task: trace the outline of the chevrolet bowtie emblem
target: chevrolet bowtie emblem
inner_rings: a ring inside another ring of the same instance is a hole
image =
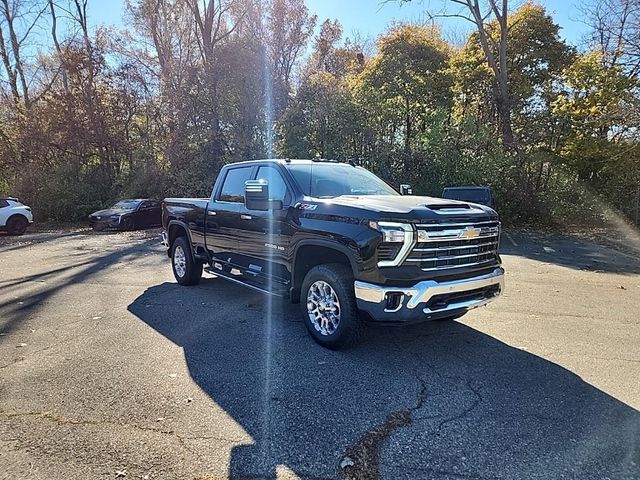
[[[468,239],[468,240],[476,238],[480,236],[480,230],[474,227],[467,227],[459,233],[458,237],[462,239]]]

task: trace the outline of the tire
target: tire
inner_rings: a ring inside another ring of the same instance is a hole
[[[301,308],[306,328],[314,340],[325,348],[336,350],[352,345],[359,339],[363,326],[358,314],[354,292],[352,271],[349,267],[342,264],[324,264],[312,268],[304,278],[301,291]],[[324,292],[324,298],[319,297],[320,292]]]
[[[9,235],[20,235],[24,234],[29,224],[27,218],[22,215],[14,215],[8,219],[6,227]]]
[[[133,219],[129,218],[125,218],[123,222],[123,230],[127,231],[131,231],[134,230],[135,227]]]
[[[171,257],[174,276],[180,285],[187,286],[197,285],[200,281],[202,274],[203,264],[194,260],[192,254],[190,245],[187,237],[181,236],[176,238],[172,246],[172,253]]]
[[[105,230],[105,225],[101,223],[95,223],[92,225],[92,229],[95,231],[100,232]]]

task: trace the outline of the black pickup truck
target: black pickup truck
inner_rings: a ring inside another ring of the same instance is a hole
[[[366,169],[351,164],[322,160],[260,160],[230,164],[222,168],[209,199],[168,198],[163,201],[163,244],[167,246],[176,280],[182,285],[196,285],[204,270],[221,278],[300,303],[306,327],[314,339],[323,346],[336,349],[352,343],[366,322],[404,324],[418,321],[455,319],[499,296],[503,287],[504,275],[498,250],[500,225],[496,212],[485,206],[463,202],[400,194]],[[409,185],[401,185],[401,192],[409,193]]]

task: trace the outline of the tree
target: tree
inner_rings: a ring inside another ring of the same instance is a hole
[[[637,110],[640,100],[633,92],[639,86],[637,80],[628,78],[621,66],[603,66],[602,53],[596,51],[578,57],[564,72],[565,90],[553,103],[554,112],[569,123],[572,133],[564,148],[564,155],[582,180],[596,181],[599,174],[611,161],[619,164],[626,159],[621,151],[626,151],[626,155],[639,148],[637,129],[640,125],[633,122],[634,117],[629,115],[630,111]]]
[[[386,124],[383,128],[390,142],[395,143],[398,139],[402,139],[402,150],[410,156],[418,129],[424,130],[428,127],[429,117],[438,108],[449,109],[451,105],[451,78],[448,72],[448,63],[450,52],[448,45],[441,39],[439,30],[435,28],[410,25],[400,25],[379,38],[377,45],[378,52],[367,65],[355,83],[355,89],[362,105],[366,105],[374,117]]]
[[[640,74],[640,0],[598,0],[588,3],[582,9],[587,24],[591,27],[590,38],[590,47],[601,52],[601,60],[605,66],[620,66],[628,77],[633,77]]]
[[[507,62],[507,53],[509,33],[508,16],[509,18],[508,0],[487,0],[488,6],[484,11],[477,0],[447,0],[461,9],[456,13],[430,13],[431,18],[442,17],[453,17],[462,18],[472,23],[477,33],[477,38],[482,50],[485,60],[493,75],[492,94],[498,115],[502,141],[505,148],[509,150],[513,149],[517,146],[512,126],[511,118],[513,103],[510,87],[510,73]]]
[[[306,78],[298,90],[295,98],[285,112],[280,123],[281,137],[279,150],[284,157],[300,158],[317,157],[346,159],[354,156],[354,136],[360,130],[361,124],[357,118],[358,113],[347,85],[339,79],[327,72],[316,72]]]
[[[305,49],[316,25],[317,19],[315,15],[310,16],[307,8],[303,0],[272,0],[269,7],[267,27],[268,44],[275,77],[279,82],[281,92],[278,96],[278,112],[287,106],[288,97],[291,91],[291,83],[293,70]]]

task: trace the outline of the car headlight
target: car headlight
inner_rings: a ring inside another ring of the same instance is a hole
[[[382,241],[379,248],[378,255],[378,267],[397,266],[401,264],[409,253],[415,242],[414,231],[412,225],[403,223],[370,221],[368,226],[382,234]]]
[[[370,221],[369,226],[374,229],[379,231],[382,234],[384,243],[404,243],[406,230],[402,228],[402,224],[397,224],[390,222],[382,222]]]

